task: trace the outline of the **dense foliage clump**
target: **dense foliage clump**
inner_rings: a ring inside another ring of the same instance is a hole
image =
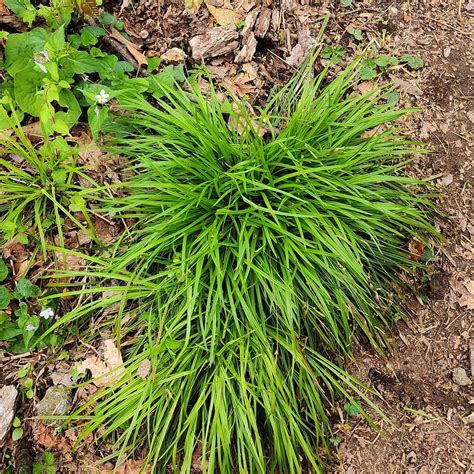
[[[387,325],[401,309],[395,296],[403,286],[402,272],[412,272],[418,264],[409,257],[405,244],[410,237],[422,240],[437,233],[426,219],[431,200],[422,193],[423,183],[400,173],[417,144],[399,136],[392,123],[406,113],[393,108],[380,90],[357,95],[350,92],[358,72],[352,67],[324,86],[324,73],[312,79],[301,73],[271,99],[266,107],[253,115],[248,106],[233,99],[221,100],[212,87],[205,97],[192,81],[184,89],[162,85],[163,92],[154,106],[141,97],[123,99],[124,109],[109,130],[114,137],[110,148],[132,160],[135,175],[123,185],[124,196],[107,203],[117,216],[135,222],[117,245],[110,263],[95,274],[105,280],[95,291],[110,294],[87,304],[65,317],[67,321],[121,301],[114,325],[127,333],[126,363],[115,385],[99,391],[86,408],[94,406],[82,436],[105,424],[104,438],[114,433],[119,456],[146,445],[149,461],[162,471],[169,464],[188,472],[197,452],[205,472],[300,472],[303,457],[316,470],[320,464],[318,447],[324,446],[328,433],[326,406],[341,396],[358,406],[358,400],[367,400],[364,388],[340,368],[341,356],[349,352],[354,334],[382,349]],[[144,376],[140,369],[148,359],[152,370]]]

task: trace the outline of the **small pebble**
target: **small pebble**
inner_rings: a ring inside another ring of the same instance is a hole
[[[465,424],[469,425],[474,424],[474,412],[469,415],[465,417],[462,419]]]
[[[468,377],[465,369],[460,367],[458,367],[453,370],[452,377],[454,382],[458,385],[463,386],[467,386],[471,385],[471,381],[469,377]]]

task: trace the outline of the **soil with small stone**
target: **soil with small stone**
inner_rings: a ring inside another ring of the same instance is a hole
[[[401,106],[421,108],[404,121],[409,134],[425,143],[432,153],[419,156],[408,169],[410,174],[430,181],[440,189],[439,207],[445,213],[436,221],[447,242],[435,250],[433,268],[420,285],[418,297],[409,302],[409,317],[391,330],[392,351],[384,358],[365,347],[357,347],[348,371],[379,392],[379,403],[388,419],[374,414],[376,430],[358,415],[349,416],[341,405],[333,416],[333,456],[327,458],[328,473],[473,473],[472,438],[474,423],[474,353],[472,329],[474,302],[473,260],[474,213],[472,208],[474,100],[474,3],[463,0],[427,0],[397,1],[353,0],[352,5],[343,8],[342,2],[323,0],[313,4],[307,0],[213,0],[203,3],[195,13],[186,12],[181,1],[143,0],[137,4],[108,2],[104,6],[121,17],[128,35],[147,57],[160,56],[164,64],[182,63],[191,68],[203,60],[218,82],[239,97],[249,97],[252,104],[263,104],[272,87],[285,83],[315,44],[341,45],[347,51],[342,62],[332,68],[330,74],[334,75],[367,46],[381,54],[399,56],[411,54],[423,57],[424,67],[416,71],[404,66],[395,66],[381,78],[358,86],[368,90],[380,81],[392,80],[399,92]],[[35,423],[30,426],[27,437],[16,448],[18,458],[48,449],[56,453],[60,472],[110,472],[111,467],[93,468],[104,453],[87,442],[76,453],[71,450],[78,433],[72,429],[57,437],[52,426]],[[70,385],[68,362],[55,362],[47,350],[39,353],[7,358],[0,375],[4,384],[12,383],[15,371],[29,361],[37,368],[39,389],[35,399],[18,408],[26,415],[34,416],[49,385]],[[129,461],[121,472],[140,472],[140,461]],[[75,395],[75,401],[88,398],[83,390]],[[324,34],[320,33],[325,16],[329,19]],[[359,40],[352,33],[355,29],[362,32]],[[319,60],[315,67],[322,68],[326,61]],[[232,26],[224,25],[230,17]]]

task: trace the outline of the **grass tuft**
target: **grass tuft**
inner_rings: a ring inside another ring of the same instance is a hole
[[[305,462],[318,471],[329,434],[327,409],[334,400],[342,397],[357,405],[363,401],[374,407],[364,387],[341,368],[343,357],[350,354],[352,337],[363,338],[380,351],[385,346],[384,334],[393,318],[402,312],[400,291],[407,286],[402,275],[413,273],[420,264],[410,259],[405,243],[413,237],[423,241],[438,234],[427,218],[432,205],[424,183],[401,173],[413,153],[421,151],[419,144],[402,137],[394,123],[405,114],[386,102],[384,89],[354,95],[356,68],[352,66],[328,84],[324,73],[312,78],[302,73],[273,95],[267,106],[253,115],[249,106],[232,98],[223,99],[212,87],[205,97],[191,80],[186,90],[165,85],[155,106],[138,97],[125,100],[124,110],[111,127],[113,152],[127,157],[133,164],[135,175],[123,184],[124,196],[107,203],[118,218],[132,219],[135,223],[119,242],[107,267],[95,274],[103,282],[90,293],[108,290],[111,297],[96,299],[66,316],[63,323],[121,301],[117,318],[111,324],[126,331],[124,373],[114,385],[101,389],[81,412],[86,423],[81,439],[99,428],[101,436],[114,442],[119,460],[146,446],[149,460],[160,473],[168,465],[187,473],[198,456],[204,472],[300,472]],[[145,378],[138,373],[144,359],[151,361],[151,371]]]

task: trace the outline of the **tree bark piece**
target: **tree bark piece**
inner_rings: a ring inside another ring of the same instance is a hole
[[[243,47],[237,55],[235,59],[235,63],[246,63],[252,61],[254,55],[256,51],[257,41],[253,33],[249,32],[244,41]]]
[[[257,38],[264,38],[269,28],[272,15],[272,11],[268,8],[264,8],[261,12],[258,18],[254,31]]]
[[[16,398],[18,393],[16,389],[13,385],[7,385],[0,388],[0,442],[5,437],[9,429],[14,417],[15,411],[15,404]]]
[[[193,60],[202,60],[211,57],[215,57],[227,54],[237,49],[239,45],[238,40],[239,34],[234,26],[230,27],[215,27],[209,30],[204,34],[193,37],[189,43],[191,47]]]

